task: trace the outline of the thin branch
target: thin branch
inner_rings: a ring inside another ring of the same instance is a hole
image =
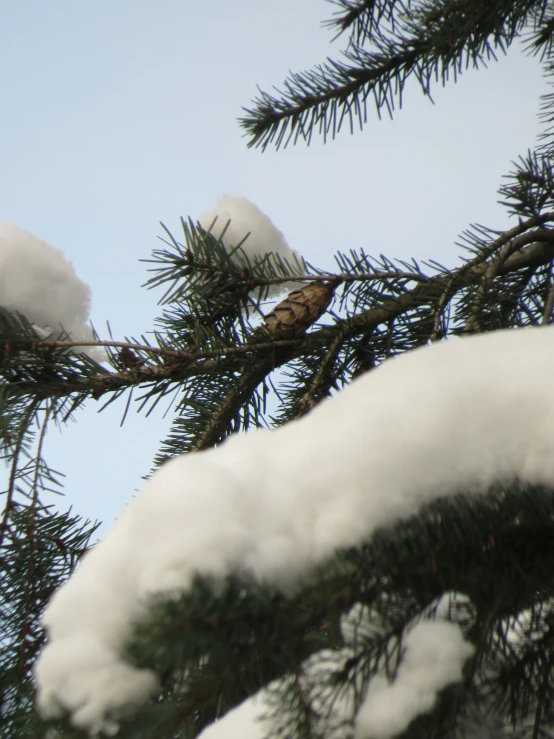
[[[296,417],[301,417],[307,413],[318,403],[321,398],[316,399],[316,396],[321,394],[321,390],[326,384],[328,389],[330,384],[324,382],[326,373],[339,354],[345,340],[345,332],[343,330],[337,332],[336,338],[332,341],[328,349],[320,363],[318,369],[305,393],[301,398],[299,408]]]
[[[340,283],[360,282],[376,280],[404,280],[418,282],[424,282],[433,278],[418,272],[393,270],[387,271],[377,270],[360,273],[334,273],[321,270],[314,274],[277,275],[270,276],[262,275],[255,275],[250,271],[243,271],[239,274],[233,273],[218,264],[214,264],[210,262],[197,264],[190,262],[182,269],[183,276],[187,277],[190,273],[190,266],[195,266],[198,271],[204,271],[212,275],[220,274],[236,281],[237,277],[245,282],[250,289],[292,282],[316,282],[324,280]]]
[[[35,600],[33,593],[36,576],[35,571],[35,559],[37,548],[36,533],[35,528],[37,507],[39,499],[39,488],[41,473],[42,452],[48,424],[53,408],[53,403],[48,403],[40,431],[34,463],[34,469],[32,481],[32,499],[29,511],[30,519],[27,529],[27,543],[29,547],[29,552],[27,556],[26,569],[25,611],[19,641],[21,648],[21,656],[19,662],[20,674],[22,679],[26,672],[27,658],[26,654],[27,638],[31,630],[33,617],[32,611]]]
[[[378,83],[384,86],[391,83],[395,76],[409,77],[426,50],[425,43],[417,39],[411,39],[411,43],[393,53],[376,54],[357,49],[358,64],[344,65],[331,61],[304,75],[295,73],[285,84],[285,93],[277,91],[282,95],[280,99],[262,91],[251,109],[244,108],[246,115],[238,120],[249,138],[248,148],[261,146],[262,152],[276,138],[276,148],[286,147],[291,140],[295,143],[300,137],[309,143],[314,125],[318,124],[325,137],[330,133],[334,137],[340,128],[344,117],[348,116],[353,129],[352,115],[356,115],[361,125],[364,118],[365,102]],[[343,105],[343,113],[337,123],[337,109]],[[359,104],[358,96],[362,96],[363,106]]]
[[[32,347],[66,348],[85,347],[107,347],[128,349],[174,358],[183,358],[186,356],[193,356],[190,353],[158,347],[146,344],[138,344],[134,343],[110,340],[105,341],[101,340],[87,341],[57,340],[49,340],[23,339],[17,344],[26,344]]]
[[[0,524],[0,549],[2,548],[4,539],[4,533],[10,528],[8,523],[10,514],[15,504],[14,499],[16,489],[15,485],[17,477],[19,459],[23,446],[26,434],[28,430],[30,420],[36,411],[40,402],[36,398],[30,405],[21,423],[20,429],[13,453],[12,461],[6,494],[7,495],[2,521]]]
[[[496,3],[496,11],[490,11],[490,3],[482,0],[416,3],[391,0],[369,0],[361,3],[343,3],[347,12],[335,22],[340,32],[348,27],[352,29],[349,42],[340,59],[331,59],[308,71],[290,74],[279,91],[273,94],[261,91],[239,121],[249,139],[248,146],[259,146],[263,151],[273,142],[277,148],[302,140],[309,144],[316,129],[326,141],[329,136],[334,138],[346,120],[352,133],[356,125],[361,129],[368,122],[367,100],[373,95],[378,113],[384,108],[391,115],[397,103],[401,108],[403,90],[409,78],[415,78],[425,95],[430,96],[432,82],[441,80],[445,84],[451,74],[455,79],[470,63],[475,67],[497,57],[496,50],[504,52],[520,34],[528,21],[533,1]]]
[[[211,418],[209,423],[195,441],[192,451],[198,451],[208,448],[221,441],[222,430],[228,426],[228,422],[234,417],[252,394],[256,388],[275,367],[284,363],[290,359],[290,352],[287,352],[277,359],[272,356],[262,358],[261,360],[250,364],[245,368],[233,385],[230,391],[222,400],[217,410]]]

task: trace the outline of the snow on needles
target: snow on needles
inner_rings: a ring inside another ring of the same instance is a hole
[[[233,256],[234,260],[241,264],[241,249],[253,265],[265,260],[269,253],[287,263],[293,272],[299,274],[303,271],[301,254],[289,246],[282,232],[278,230],[268,216],[246,198],[224,194],[217,202],[213,208],[199,216],[198,223],[215,237],[221,240],[226,249],[230,251],[240,244],[240,248]],[[271,286],[268,294],[272,297],[285,290],[291,290],[299,287],[299,282],[289,282]]]
[[[73,266],[61,251],[53,247],[26,231],[8,222],[0,222],[0,305],[11,311],[17,311],[26,317],[35,326],[40,337],[47,336],[57,337],[69,335],[72,340],[94,340],[93,333],[88,322],[90,310],[91,292],[90,287],[77,277]],[[99,360],[104,357],[98,351],[87,349],[87,353]]]
[[[121,654],[149,594],[187,590],[195,573],[218,576],[243,570],[279,589],[289,589],[338,549],[367,542],[377,529],[418,512],[423,505],[439,497],[508,480],[554,485],[554,384],[550,375],[554,360],[554,330],[549,327],[510,330],[437,343],[391,359],[314,408],[311,413],[274,431],[260,430],[233,436],[216,449],[180,456],[163,465],[126,508],[106,538],[85,557],[69,581],[58,590],[42,617],[49,639],[36,665],[39,709],[46,718],[68,710],[75,725],[94,731],[116,729],[111,721],[142,702],[158,688],[155,674],[124,663]]]
[[[465,641],[458,624],[438,620],[434,621],[420,621],[407,635],[404,640],[405,652],[394,681],[390,682],[383,676],[378,676],[371,680],[367,694],[356,717],[355,726],[355,739],[390,739],[405,730],[414,718],[431,710],[435,703],[438,692],[448,685],[462,680],[462,667],[473,652],[473,647]]]
[[[461,681],[463,666],[475,649],[466,641],[458,625],[444,620],[421,620],[403,638],[403,655],[395,679],[389,681],[383,670],[370,680],[366,693],[354,721],[354,739],[390,739],[404,731],[416,717],[431,710],[440,691],[449,685]],[[262,739],[273,734],[275,729],[270,718],[273,711],[270,693],[264,689],[227,713],[224,717],[206,728],[200,735],[201,739]],[[329,695],[327,705],[331,707],[331,715],[326,716],[325,723],[338,727],[330,732],[334,739],[351,737],[348,720],[352,718],[353,696],[351,690],[338,699]],[[342,650],[334,653],[332,661],[338,669],[352,654],[352,650]],[[319,707],[312,707],[315,716],[320,713]],[[275,691],[279,681],[275,681],[270,688]],[[317,662],[318,654],[311,660],[312,666]]]

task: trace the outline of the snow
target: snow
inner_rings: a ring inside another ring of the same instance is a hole
[[[115,728],[111,721],[136,706],[156,691],[156,676],[123,663],[121,652],[143,610],[145,598],[154,593],[186,592],[195,574],[219,576],[244,571],[278,590],[290,591],[338,549],[366,543],[377,529],[417,513],[425,503],[462,491],[479,491],[496,482],[513,480],[554,485],[554,457],[550,448],[554,432],[554,385],[550,376],[554,360],[554,332],[549,326],[504,331],[432,344],[387,361],[299,419],[273,431],[261,429],[231,437],[218,448],[174,458],[161,467],[126,508],[104,540],[85,557],[69,581],[58,590],[43,615],[49,639],[36,664],[39,709],[46,718],[67,710],[74,724],[95,731]]]
[[[202,739],[266,739],[271,723],[264,720],[270,708],[266,700],[267,696],[264,690],[246,700],[217,721],[205,728],[198,736]]]
[[[94,340],[93,332],[88,322],[90,312],[91,288],[77,276],[73,266],[63,253],[30,233],[8,222],[0,222],[0,305],[11,311],[19,312],[35,325],[40,338],[57,338],[69,334],[71,340]],[[80,348],[99,361],[105,356],[102,350]]]
[[[354,739],[390,739],[404,731],[416,717],[431,710],[440,691],[449,685],[461,681],[463,666],[475,649],[466,641],[459,626],[446,620],[421,620],[410,629],[403,640],[404,653],[397,673],[392,681],[386,677],[384,669],[370,680],[366,693],[354,721]],[[200,739],[264,739],[274,734],[276,728],[271,721],[272,710],[271,693],[278,689],[279,681],[275,681],[268,690],[264,689],[241,704],[201,732]],[[325,716],[325,726],[331,727],[323,734],[323,725],[316,727],[316,733],[330,739],[346,739],[352,735],[350,728],[354,710],[353,690],[349,690],[338,699],[331,700],[331,695],[322,697],[311,705],[314,715],[326,713],[325,708],[330,706],[330,714]],[[319,665],[321,673],[329,673],[331,668],[340,669],[353,653],[353,649],[345,649],[335,653],[322,653],[309,660],[310,665],[303,665],[304,683],[323,676],[315,674]],[[364,609],[357,609],[356,621]],[[351,620],[355,607],[348,616]]]
[[[355,726],[355,739],[390,739],[405,730],[414,718],[433,709],[438,693],[448,685],[462,680],[462,667],[473,652],[473,647],[465,641],[458,624],[438,620],[434,621],[420,621],[404,639],[405,652],[394,680],[390,682],[383,676],[377,676],[370,682],[368,691],[356,717]]]
[[[268,216],[246,198],[223,194],[212,209],[201,214],[197,222],[206,230],[211,232],[214,237],[221,240],[225,248],[229,251],[241,244],[240,249],[233,253],[232,259],[239,264],[244,264],[242,251],[252,265],[260,262],[269,254],[275,255],[288,264],[294,273],[302,274],[304,270],[302,257],[300,253],[289,246],[282,232],[278,230]],[[291,290],[301,287],[303,283],[290,281],[271,286],[267,294],[272,297],[286,290]]]

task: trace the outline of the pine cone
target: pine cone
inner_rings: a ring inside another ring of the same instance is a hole
[[[310,326],[324,313],[332,299],[336,286],[335,282],[313,282],[300,289],[293,291],[265,317],[265,331],[287,339],[296,338],[303,335]]]

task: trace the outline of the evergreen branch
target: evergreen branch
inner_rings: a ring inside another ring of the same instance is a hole
[[[360,282],[378,279],[405,280],[411,280],[419,282],[423,282],[431,278],[422,273],[414,271],[405,272],[398,270],[392,270],[388,271],[378,270],[366,272],[348,273],[334,273],[319,269],[315,275],[306,273],[275,275],[255,274],[247,270],[242,270],[238,272],[231,272],[219,263],[205,260],[195,267],[206,274],[206,281],[215,280],[217,275],[229,281],[234,280],[233,288],[238,292],[241,287],[247,287],[249,291],[256,288],[295,282],[304,283],[326,280],[341,283]],[[192,274],[189,270],[190,264],[184,266],[180,265],[174,268],[170,268],[172,273],[172,279],[176,279],[180,276],[184,278]]]
[[[345,325],[341,329],[337,330],[337,334],[330,344],[328,349],[319,364],[318,368],[301,399],[296,413],[296,417],[300,417],[306,414],[324,397],[328,394],[330,388],[334,383],[334,378],[331,369],[339,354],[346,338]]]
[[[95,399],[99,399],[102,395],[129,387],[149,383],[157,384],[161,381],[181,382],[193,376],[204,374],[213,374],[217,361],[226,358],[239,357],[246,354],[256,354],[301,345],[302,338],[292,338],[241,345],[234,347],[223,347],[219,349],[194,352],[184,351],[176,351],[167,355],[171,362],[136,367],[118,372],[105,371],[101,374],[84,377],[75,377],[68,379],[54,377],[40,383],[23,380],[14,380],[9,387],[20,396],[32,396],[40,400],[47,398],[61,398],[76,393],[87,393]],[[113,342],[119,346],[155,352],[157,347],[119,342]]]
[[[40,614],[55,589],[70,573],[80,553],[85,549],[96,526],[83,525],[78,518],[59,512],[52,514],[45,508],[39,506],[33,514],[29,506],[19,505],[12,509],[12,520],[9,532],[9,541],[4,544],[0,561],[0,616],[2,632],[2,648],[0,652],[0,724],[3,739],[44,736],[46,729],[33,707],[34,686],[30,672],[31,663],[45,640],[39,621]],[[29,544],[29,527],[33,527],[32,554],[33,558],[32,589],[31,597],[22,585],[30,575],[28,568]],[[27,634],[27,639],[22,642],[21,634]]]
[[[489,269],[488,258],[511,241],[510,255],[497,269],[500,276],[548,263],[554,256],[554,232],[536,227],[554,219],[553,211],[518,224],[481,249],[475,257],[456,270],[423,280],[412,289],[404,291],[392,298],[385,297],[379,304],[345,319],[338,319],[335,327],[320,327],[302,337],[240,344],[236,346],[224,346],[202,351],[183,351],[126,342],[111,342],[106,344],[135,350],[142,353],[159,354],[168,361],[138,366],[118,372],[108,372],[82,377],[60,378],[54,375],[38,382],[21,379],[9,381],[12,391],[20,396],[30,395],[38,399],[67,397],[73,393],[87,393],[97,399],[106,393],[138,385],[151,383],[154,389],[162,382],[182,382],[194,376],[229,370],[232,365],[220,363],[224,360],[235,361],[241,354],[256,356],[271,353],[273,369],[281,365],[288,354],[274,355],[275,350],[293,349],[290,358],[300,357],[313,346],[325,346],[335,339],[337,329],[346,324],[345,337],[356,336],[424,305],[435,305],[443,299],[445,290],[453,292],[480,282]],[[76,343],[63,341],[64,348]],[[103,345],[103,341],[91,344]]]
[[[333,139],[341,128],[345,117],[349,119],[351,132],[354,127],[354,117],[361,128],[367,119],[366,103],[369,96],[373,92],[378,109],[388,102],[389,88],[395,78],[400,78],[399,87],[408,75],[415,70],[417,64],[426,49],[426,44],[414,42],[411,47],[392,53],[390,49],[382,54],[371,53],[359,49],[345,53],[348,65],[330,60],[309,73],[294,73],[284,84],[284,91],[279,91],[280,98],[260,90],[252,108],[244,108],[246,115],[238,120],[249,139],[247,147],[261,147],[263,152],[274,140],[276,148],[285,147],[292,141],[295,145],[300,137],[309,145],[316,125],[326,141],[330,133]]]
[[[554,202],[554,182],[550,158],[540,151],[541,146],[538,152],[528,153],[526,157],[521,157],[517,163],[515,171],[508,175],[510,182],[500,188],[499,194],[506,199],[501,201],[503,205],[507,206],[510,212],[521,217],[529,218],[537,215],[543,210],[549,210]]]
[[[29,659],[34,657],[33,651],[32,626],[36,616],[33,611],[36,606],[36,597],[35,593],[37,574],[37,554],[38,544],[36,531],[39,499],[39,488],[41,475],[42,457],[43,446],[50,416],[52,412],[52,407],[50,403],[45,410],[35,455],[31,486],[31,504],[28,509],[29,515],[29,520],[26,533],[26,541],[28,553],[26,560],[25,605],[21,629],[18,635],[18,640],[21,651],[18,667],[20,674],[24,675],[29,668]]]
[[[197,435],[192,451],[199,451],[213,446],[221,441],[230,422],[253,394],[256,388],[274,368],[274,362],[272,357],[265,357],[246,366],[234,383],[227,395],[222,399],[217,411],[213,415],[201,434]],[[281,363],[287,360],[283,358]]]
[[[267,291],[255,289],[255,281],[260,278],[274,277],[279,278],[300,273],[306,270],[307,264],[293,255],[292,263],[278,254],[268,253],[263,257],[259,256],[249,257],[242,245],[250,234],[245,234],[244,239],[228,251],[222,240],[223,234],[217,239],[199,224],[182,219],[184,244],[177,241],[166,228],[171,240],[167,244],[170,249],[154,250],[152,259],[144,260],[156,265],[148,270],[155,273],[146,283],[148,289],[171,283],[159,303],[163,304],[181,302],[189,304],[190,313],[194,314],[194,303],[202,303],[202,312],[211,315],[215,309],[216,316],[236,313],[256,296],[261,299]],[[228,220],[224,230],[231,224]],[[278,284],[284,280],[277,279]]]
[[[451,72],[456,78],[470,62],[474,66],[495,56],[495,48],[504,52],[525,26],[530,15],[537,12],[537,0],[526,0],[516,3],[497,0],[484,3],[480,0],[453,0],[416,5],[377,1],[345,3],[347,12],[342,21],[346,27],[359,21],[351,37],[357,41],[343,52],[344,61],[329,60],[307,72],[292,73],[275,96],[261,90],[250,108],[244,108],[245,114],[239,121],[249,140],[248,146],[265,148],[273,142],[277,148],[302,139],[309,144],[316,128],[325,140],[336,137],[346,119],[352,133],[356,122],[360,130],[367,121],[367,100],[372,95],[379,113],[385,107],[392,116],[396,99],[401,107],[403,89],[407,79],[414,75],[424,94],[429,96],[432,79],[441,79],[444,85]],[[361,47],[365,40],[373,44],[370,52]],[[384,29],[382,20],[391,28]]]
[[[261,399],[257,388],[261,383],[265,394],[264,380],[274,369],[290,359],[292,349],[286,347],[251,358],[247,364],[242,363],[232,372],[221,370],[209,385],[209,391],[206,391],[205,382],[188,382],[183,400],[179,404],[180,413],[174,420],[171,432],[155,460],[156,467],[168,458],[179,453],[197,451],[211,447],[221,442],[226,436],[240,428],[244,430],[252,425],[259,426],[261,422],[260,415],[265,411],[265,395]]]
[[[505,242],[503,245],[489,262],[480,284],[476,292],[473,307],[469,318],[466,325],[466,331],[470,332],[479,330],[479,316],[485,301],[490,286],[494,279],[498,274],[502,266],[513,253],[519,250],[522,246],[535,241],[536,237],[536,232],[526,233]],[[554,239],[554,232],[541,230],[543,237]]]
[[[39,406],[39,401],[35,399],[28,407],[22,419],[19,430],[18,436],[15,442],[6,494],[6,499],[2,521],[0,524],[0,552],[4,544],[4,536],[9,530],[9,518],[15,506],[15,501],[16,485],[20,456],[23,451],[27,433],[32,420]]]
[[[543,61],[551,55],[554,32],[554,12],[550,2],[538,7],[535,13],[534,32],[530,38],[527,48],[535,53],[541,52],[541,58]]]
[[[361,45],[371,36],[372,32],[378,29],[379,25],[383,20],[389,22],[394,20],[394,13],[397,5],[402,12],[406,12],[406,3],[402,0],[330,0],[345,12],[337,11],[331,19],[323,22],[322,26],[337,29],[337,33],[334,40],[347,30],[351,29],[349,43],[353,45]]]
[[[385,302],[379,306],[349,318],[349,335],[375,327],[420,306],[437,302],[449,284],[454,283],[458,289],[478,283],[487,270],[486,256],[478,255],[475,259],[468,262],[462,267],[451,273],[439,276],[426,283],[417,286],[414,290],[405,292],[399,297]],[[519,236],[518,246],[519,251],[511,255],[499,269],[498,274],[507,274],[528,267],[547,263],[554,258],[554,232],[546,231],[539,234],[535,232]],[[327,329],[319,329],[321,333]]]
[[[173,350],[158,346],[154,346],[149,344],[141,344],[124,341],[104,340],[77,341],[67,340],[48,340],[23,340],[17,343],[26,344],[32,349],[38,347],[45,347],[57,349],[73,348],[82,346],[91,347],[105,347],[118,348],[128,350],[132,350],[164,357],[182,359],[185,353],[177,350]]]
[[[422,11],[421,18],[423,24],[428,25],[439,20],[445,20],[450,16],[468,7],[468,0],[448,0],[441,5],[432,6],[430,10],[426,9]]]

